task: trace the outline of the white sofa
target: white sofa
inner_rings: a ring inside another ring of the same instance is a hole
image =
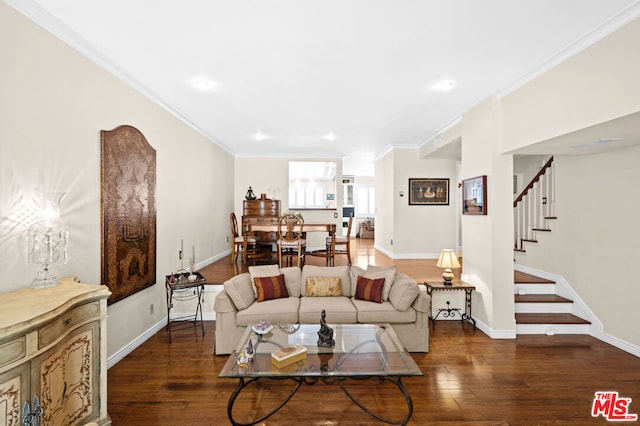
[[[273,324],[319,323],[322,309],[326,311],[326,321],[330,324],[365,323],[389,323],[409,352],[429,352],[428,312],[430,307],[430,298],[412,278],[405,274],[397,273],[396,268],[369,266],[366,270],[355,266],[325,267],[306,265],[301,269],[297,267],[280,268],[276,265],[250,267],[249,272],[235,276],[224,283],[224,290],[216,296],[214,304],[216,315],[215,354],[230,354],[247,326],[265,320]],[[271,284],[280,275],[280,287],[286,287],[285,296],[268,300],[258,301],[272,290]],[[264,290],[263,282],[269,282],[268,290]],[[380,294],[380,281],[384,283]],[[340,283],[338,288],[330,283]],[[360,282],[360,289],[358,285],[359,277],[363,277]],[[372,296],[364,291],[371,291]]]

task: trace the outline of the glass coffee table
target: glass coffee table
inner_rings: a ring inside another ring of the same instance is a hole
[[[229,419],[233,425],[251,425],[261,422],[275,413],[288,402],[303,384],[311,385],[321,382],[328,384],[337,384],[354,403],[367,413],[380,421],[392,424],[407,424],[412,417],[413,407],[411,396],[401,381],[403,377],[424,375],[403,345],[390,325],[354,324],[328,325],[333,331],[333,338],[335,345],[331,348],[318,347],[318,338],[319,324],[304,324],[300,325],[275,325],[272,330],[265,334],[257,334],[248,326],[220,373],[218,377],[240,379],[226,406]],[[284,400],[269,412],[247,423],[236,421],[233,412],[234,403],[245,387],[251,384],[259,386],[258,381],[271,380],[291,380],[295,383],[290,393],[284,395]],[[390,383],[396,387],[404,398],[407,405],[407,416],[399,420],[392,420],[375,413],[355,397],[345,386],[346,379],[369,379]],[[287,366],[279,368],[272,364],[271,353],[295,345],[303,345],[307,350],[305,358]],[[253,347],[254,355],[246,363],[237,361],[247,346]]]

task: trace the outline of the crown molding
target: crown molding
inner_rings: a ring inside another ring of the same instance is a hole
[[[580,37],[534,68],[529,72],[504,88],[495,95],[499,98],[504,97],[525,85],[546,72],[591,46],[628,24],[632,21],[640,17],[640,0],[636,0],[625,8],[601,24],[593,30]]]
[[[42,28],[85,57],[102,69],[145,97],[203,137],[217,146],[231,156],[235,155],[234,151],[208,134],[198,126],[186,119],[179,113],[150,92],[147,88],[112,62],[92,49],[85,40],[50,13],[33,1],[17,0],[4,0],[7,4]]]

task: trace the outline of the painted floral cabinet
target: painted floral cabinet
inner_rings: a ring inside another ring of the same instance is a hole
[[[0,425],[73,425],[93,422],[103,425],[111,424],[106,409],[106,300],[110,293],[105,287],[74,282],[69,282],[47,289],[25,289],[0,295],[0,387]]]

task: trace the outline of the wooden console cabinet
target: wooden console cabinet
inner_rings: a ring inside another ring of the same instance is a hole
[[[74,282],[66,282],[57,286],[45,289],[23,289],[0,295],[0,425],[74,425],[92,422],[102,425],[111,425],[107,412],[106,324],[107,312],[106,301],[110,293],[107,287]]]

